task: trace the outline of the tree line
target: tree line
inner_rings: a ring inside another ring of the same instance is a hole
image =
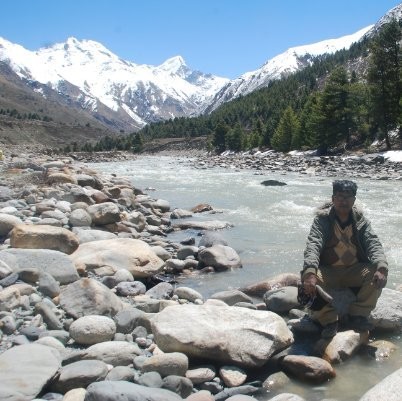
[[[298,72],[280,80],[271,81],[268,86],[245,96],[241,96],[224,104],[209,114],[191,118],[182,117],[149,124],[139,131],[125,136],[103,139],[93,146],[93,150],[108,150],[115,149],[141,151],[144,142],[157,138],[192,137],[207,136],[210,148],[220,152],[227,150],[239,151],[251,149],[268,147],[285,152],[295,149],[317,149],[323,154],[336,147],[369,144],[375,139],[384,139],[388,149],[392,147],[390,132],[399,129],[399,135],[402,139],[401,123],[402,119],[402,75],[401,50],[402,26],[401,21],[394,20],[383,25],[380,31],[372,38],[366,38],[354,44],[347,50],[341,50],[334,54],[315,57],[311,65]]]

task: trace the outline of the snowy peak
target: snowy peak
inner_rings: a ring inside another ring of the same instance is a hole
[[[402,3],[389,10],[383,17],[382,17],[366,35],[367,37],[371,37],[377,33],[384,24],[388,23],[392,20],[397,20],[397,21],[402,19]]]
[[[294,47],[290,48],[284,52],[265,62],[261,68],[244,74],[238,78],[231,81],[217,94],[211,104],[206,107],[202,111],[211,112],[222,104],[231,100],[241,95],[245,95],[268,85],[270,81],[280,79],[296,72],[312,63],[313,57],[324,54],[330,54],[340,50],[349,48],[351,44],[360,40],[373,26],[372,25],[358,31],[358,32],[335,39],[331,39],[322,41],[312,44]]]
[[[184,60],[181,56],[174,56],[176,57],[169,58],[158,67],[159,69],[171,74],[178,74],[180,75],[183,70],[187,70],[188,68]]]

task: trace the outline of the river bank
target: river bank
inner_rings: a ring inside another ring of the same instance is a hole
[[[158,287],[147,282],[146,278],[156,277],[167,267],[177,274],[196,274],[199,262],[208,260],[205,271],[225,270],[221,263],[199,257],[201,244],[193,237],[194,243],[187,245],[168,240],[168,233],[179,228],[177,221],[187,222],[195,213],[181,210],[178,220],[173,218],[168,202],[153,198],[116,173],[100,174],[69,158],[59,160],[26,158],[24,167],[22,154],[7,161],[6,175],[14,185],[2,185],[2,211],[8,224],[3,246],[2,260],[11,270],[3,266],[5,304],[9,307],[2,316],[3,325],[9,333],[1,339],[6,348],[14,351],[2,358],[9,364],[15,359],[14,369],[3,369],[21,373],[22,363],[18,350],[33,357],[24,360],[26,377],[32,377],[32,370],[44,360],[44,348],[26,347],[37,341],[58,347],[62,358],[47,356],[51,371],[58,371],[47,391],[69,392],[72,381],[88,370],[95,371],[81,383],[84,388],[91,382],[99,381],[104,384],[92,384],[82,397],[101,397],[104,393],[146,391],[150,386],[153,397],[168,395],[154,388],[169,389],[183,397],[190,388],[205,400],[229,399],[232,394],[254,394],[262,400],[271,399],[274,394],[285,392],[290,385],[288,380],[306,380],[317,360],[311,355],[301,358],[273,359],[274,367],[270,366],[257,381],[244,355],[239,362],[237,355],[240,349],[257,361],[270,359],[264,352],[275,354],[293,337],[292,330],[283,326],[284,320],[274,318],[272,302],[254,301],[244,292],[230,291],[205,298],[195,290],[164,281]],[[261,332],[277,339],[276,351],[261,338],[250,340],[249,328],[235,326],[240,321],[249,321],[254,330],[260,317],[276,326],[274,334],[263,325]],[[337,362],[325,363],[328,359],[340,359],[346,344],[338,338],[337,353],[320,359],[320,370],[314,373],[318,382],[333,377]],[[290,287],[280,305],[287,304],[288,311],[294,309],[294,285],[289,285],[289,276],[262,283],[266,292],[275,283],[277,295],[278,286]],[[381,324],[400,324],[400,317],[383,318],[391,302],[386,298],[375,320],[379,329]],[[352,353],[367,343],[367,337],[344,331],[345,341],[354,343]],[[43,241],[35,252],[28,251],[37,232],[29,230],[42,225],[41,233],[48,236],[47,246]],[[190,350],[183,345],[181,335],[189,336],[194,331],[202,336],[193,338]],[[197,363],[199,349],[212,351],[207,357],[208,366]],[[197,226],[197,230],[219,227],[215,221]],[[27,226],[10,234],[12,228],[21,222],[8,216],[16,217]],[[236,252],[233,248],[229,260],[237,260],[230,270],[239,268]],[[216,355],[216,342],[225,344],[223,355]],[[394,309],[398,293],[393,290],[389,295]],[[178,307],[169,314],[159,315],[167,306]],[[108,380],[119,377],[119,384],[103,383],[110,372]],[[197,168],[205,168],[201,160],[190,158]],[[151,263],[137,262],[139,252]],[[173,349],[163,339],[175,337]],[[288,357],[301,345],[294,341],[295,348],[289,347]],[[49,226],[57,228],[57,235],[50,240],[52,230]],[[88,366],[88,359],[104,363]],[[312,401],[307,386],[304,398]],[[97,316],[94,321],[81,319],[88,316]],[[64,347],[50,339],[42,337],[57,338]],[[144,387],[121,384],[121,380]],[[92,337],[96,337],[96,344],[88,344]],[[97,258],[105,250],[111,254]],[[61,275],[59,271],[62,267],[68,271]],[[8,376],[4,389],[12,381]],[[166,366],[180,366],[176,371]],[[71,252],[66,244],[77,248]],[[283,374],[270,378],[273,372]],[[88,293],[96,294],[95,298],[88,297]],[[296,321],[303,318],[292,314]],[[203,332],[207,325],[212,331]],[[152,248],[152,254],[144,243]],[[304,367],[300,373],[300,362]]]

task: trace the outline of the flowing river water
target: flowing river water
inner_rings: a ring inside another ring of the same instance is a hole
[[[142,156],[130,161],[89,164],[94,170],[129,177],[135,187],[142,189],[152,197],[169,201],[171,208],[190,209],[200,203],[209,203],[217,213],[211,214],[197,214],[191,219],[208,220],[224,220],[234,225],[221,233],[229,245],[239,253],[244,268],[222,273],[204,275],[182,279],[179,284],[194,288],[206,298],[216,292],[241,287],[278,274],[288,272],[299,272],[303,261],[303,250],[316,208],[330,199],[333,180],[347,177],[325,177],[275,172],[261,172],[231,168],[220,168],[204,169],[192,159],[167,156]],[[398,349],[383,361],[373,359],[365,354],[358,354],[347,361],[335,366],[337,377],[324,385],[313,386],[294,381],[286,387],[285,391],[295,393],[311,401],[333,398],[339,401],[356,401],[372,386],[397,369],[402,368],[402,344],[401,333],[386,334],[379,333],[369,339],[385,339],[397,345]],[[360,206],[365,212],[382,243],[389,263],[390,272],[387,287],[393,289],[402,283],[402,181],[356,179],[358,189],[356,205]],[[192,235],[197,238],[198,230],[171,233],[167,238],[177,242]],[[284,186],[262,186],[261,182],[268,179],[275,179],[288,184]],[[272,393],[257,398],[262,401],[272,398]]]

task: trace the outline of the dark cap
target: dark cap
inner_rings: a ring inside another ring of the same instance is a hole
[[[355,182],[348,180],[337,180],[333,181],[333,194],[334,194],[338,192],[348,192],[354,195],[355,197],[357,190],[357,185]]]

